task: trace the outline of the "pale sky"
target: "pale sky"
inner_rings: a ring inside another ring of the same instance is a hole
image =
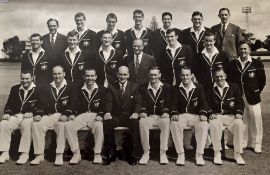
[[[0,48],[2,48],[2,42],[6,39],[17,35],[22,40],[26,40],[33,33],[39,33],[43,35],[48,33],[46,22],[48,18],[54,18],[58,19],[60,23],[59,32],[65,34],[69,31],[75,28],[74,14],[80,11],[86,14],[87,21],[86,26],[94,31],[98,31],[106,27],[105,18],[108,13],[113,12],[118,16],[117,28],[124,30],[133,27],[134,23],[132,19],[132,12],[136,9],[142,9],[145,14],[144,26],[148,27],[152,16],[156,16],[161,27],[161,12],[168,11],[173,14],[173,25],[181,29],[184,29],[192,25],[190,19],[193,11],[201,11],[204,16],[204,26],[210,27],[220,22],[218,16],[218,10],[223,7],[228,7],[231,11],[231,15],[230,22],[239,25],[240,27],[245,28],[245,16],[242,12],[242,7],[247,6],[251,6],[252,12],[249,16],[250,28],[250,32],[253,32],[258,39],[265,39],[265,36],[270,34],[269,26],[270,20],[269,21],[270,15],[269,11],[270,7],[270,0],[158,0],[86,0],[10,0],[6,3],[0,3],[0,11],[1,15],[0,22],[1,29],[0,36]]]

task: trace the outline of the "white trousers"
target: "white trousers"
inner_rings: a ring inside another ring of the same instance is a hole
[[[45,137],[46,131],[50,129],[54,129],[57,135],[56,142],[57,146],[56,151],[56,153],[62,153],[64,152],[66,139],[65,132],[65,126],[67,122],[60,122],[58,121],[61,115],[60,113],[54,113],[56,114],[47,115],[43,116],[41,120],[38,122],[33,122],[32,125],[32,131],[34,150],[34,154],[42,154],[44,153],[45,145]]]
[[[12,132],[20,127],[21,137],[19,148],[19,152],[25,153],[29,153],[32,139],[31,134],[31,124],[33,120],[32,118],[27,118],[23,119],[23,114],[18,114],[15,116],[11,116],[9,120],[2,120],[0,123],[0,152],[9,151],[10,147],[11,137]]]
[[[223,125],[227,126],[227,129],[233,134],[233,138],[234,152],[241,153],[243,152],[242,148],[243,134],[243,120],[241,119],[235,119],[233,115],[217,115],[217,118],[212,120],[210,120],[210,133],[212,141],[214,151],[218,151],[222,150],[221,146],[222,130]]]
[[[262,120],[261,107],[260,103],[254,105],[250,105],[247,101],[245,97],[244,96],[245,110],[243,118],[244,126],[243,146],[244,147],[248,146],[248,138],[250,133],[251,141],[251,147],[261,149],[262,142],[263,136],[263,125]]]
[[[160,116],[156,115],[150,115],[150,116],[145,118],[141,118],[139,122],[139,126],[141,141],[144,152],[146,152],[150,150],[149,137],[149,130],[154,127],[158,127],[161,131],[160,136],[160,149],[163,150],[167,150],[168,148],[168,142],[170,131],[170,119],[168,118],[160,118]]]
[[[184,153],[183,142],[183,135],[185,127],[190,126],[196,127],[195,128],[195,135],[197,146],[196,153],[201,154],[203,154],[205,146],[209,128],[209,123],[208,125],[207,121],[200,121],[199,116],[194,114],[185,113],[178,116],[180,117],[179,121],[171,121],[170,127],[174,144],[177,152],[178,154],[183,153]]]
[[[98,114],[94,113],[84,113],[77,116],[74,121],[68,121],[65,127],[66,136],[72,152],[78,151],[79,149],[79,144],[77,131],[85,127],[89,127],[91,129],[94,136],[95,145],[94,148],[94,152],[97,153],[101,153],[102,148],[104,139],[103,126],[103,125],[102,121],[95,121],[96,115]]]

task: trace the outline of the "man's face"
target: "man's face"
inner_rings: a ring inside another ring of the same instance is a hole
[[[122,84],[126,83],[129,77],[129,72],[127,67],[120,67],[118,71],[118,76],[117,74],[119,82]]]
[[[80,16],[75,18],[75,22],[77,26],[77,28],[83,28],[84,26],[85,20],[83,16]]]
[[[210,49],[214,47],[215,41],[214,36],[205,36],[204,39],[203,44],[204,42],[204,46],[206,49]]]
[[[68,44],[69,49],[72,50],[76,48],[79,42],[77,36],[68,36],[67,42]]]
[[[53,20],[49,22],[48,25],[49,32],[52,34],[55,34],[56,33],[59,26],[58,26],[56,21]]]
[[[134,54],[139,55],[142,51],[144,47],[143,42],[142,40],[135,40],[133,43],[133,48]]]
[[[106,46],[110,46],[112,42],[112,34],[110,33],[107,33],[103,34],[101,39],[102,43],[102,45]]]
[[[65,73],[62,67],[57,66],[53,68],[52,72],[53,76],[53,81],[54,79],[55,84],[61,84],[64,79],[65,75]]]
[[[216,71],[214,78],[215,82],[219,87],[223,87],[226,81],[226,73],[225,75],[224,71],[218,71],[217,73]]]
[[[175,44],[178,38],[178,36],[174,33],[176,32],[172,32],[168,34],[166,34],[166,38],[169,45]]]
[[[165,15],[165,17],[164,15],[162,19],[163,25],[164,27],[168,27],[169,28],[171,26],[172,20],[170,16],[171,15]]]
[[[95,82],[97,78],[96,72],[93,70],[88,70],[86,71],[85,72],[84,79],[86,84],[92,86]]]
[[[221,12],[220,10],[219,17],[221,19],[221,23],[227,23],[230,17],[230,15],[228,11],[226,10],[222,10]]]
[[[152,69],[151,71],[150,69],[149,76],[149,81],[150,83],[154,83],[158,82],[161,76],[161,75],[160,71],[156,69]]]
[[[193,16],[191,20],[193,24],[193,27],[200,28],[202,25],[203,18],[199,15],[195,15],[197,16]]]
[[[142,14],[138,13],[136,13],[133,15],[133,19],[135,23],[135,25],[141,25],[144,18]]]
[[[33,50],[36,50],[40,48],[42,43],[42,41],[40,37],[38,36],[34,37],[32,37],[31,40],[31,45]]]
[[[251,51],[249,46],[246,44],[241,44],[239,47],[239,54],[241,58],[248,58],[248,56],[249,56]]]
[[[30,73],[25,73],[27,74],[22,73],[21,76],[21,85],[25,88],[23,89],[28,89],[30,86],[33,80],[33,79]]]
[[[193,75],[189,69],[182,69],[181,72],[180,77],[183,84],[184,85],[189,85],[191,83]]]
[[[110,17],[106,20],[107,24],[107,29],[112,30],[114,29],[117,22],[118,21],[114,18],[110,18]]]

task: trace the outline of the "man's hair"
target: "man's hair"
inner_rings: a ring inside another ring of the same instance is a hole
[[[218,72],[224,72],[225,75],[227,76],[227,75],[224,69],[222,68],[224,67],[217,67],[219,68],[215,68],[213,71],[215,76]]]
[[[86,72],[89,71],[94,71],[96,76],[97,74],[96,73],[96,69],[94,68],[86,68],[84,71],[84,76]]]
[[[222,8],[219,10],[219,14],[222,13],[220,12],[225,10],[228,11],[229,15],[230,14],[230,10],[227,8]]]
[[[41,40],[42,40],[42,36],[40,34],[36,33],[35,33],[30,36],[30,40],[34,37],[39,37],[40,39]]]
[[[85,21],[86,19],[85,14],[81,12],[77,12],[79,13],[76,13],[74,19],[75,19],[82,16]]]
[[[250,43],[250,42],[246,40],[242,40],[239,42],[239,46],[244,45],[242,44],[247,44],[249,48],[251,48]]]
[[[139,38],[135,38],[137,39],[134,39],[132,43],[136,42],[134,41],[138,41],[142,42],[143,45],[143,40]]]
[[[32,78],[33,75],[33,72],[31,70],[25,69],[21,71],[21,74],[30,74]]]
[[[192,14],[192,18],[195,16],[201,16],[203,19],[203,17],[202,13],[198,11],[194,11]]]
[[[180,74],[181,76],[182,71],[185,70],[189,70],[191,74],[193,73],[190,67],[189,66],[185,66],[181,69]]]
[[[59,25],[59,24],[58,20],[51,18],[47,20],[47,26],[49,26],[49,24],[51,21],[55,21],[58,27]]]
[[[65,70],[63,66],[59,64],[54,66],[53,67],[51,70],[53,73],[53,69],[57,67],[60,67],[63,71],[64,73],[65,71]]]
[[[117,22],[117,18],[116,14],[112,13],[109,13],[106,18],[106,21],[110,18],[116,19],[116,23]]]
[[[76,31],[75,30],[68,32],[67,37],[67,38],[70,37],[74,37],[75,36],[78,40],[79,38],[79,33]]]
[[[112,37],[112,33],[110,31],[106,30],[104,32],[103,30],[103,34],[102,32],[101,38],[106,34],[110,34]]]
[[[138,9],[137,9],[133,11],[133,16],[137,13],[141,14],[143,18],[144,16],[144,14],[142,10]]]
[[[171,28],[166,31],[166,35],[171,33],[174,32],[177,37],[178,35],[176,28]]]
[[[204,39],[206,37],[214,36],[214,39],[216,39],[216,37],[214,33],[212,32],[206,31],[204,35]]]
[[[149,72],[152,70],[158,70],[160,73],[160,68],[158,66],[154,66],[150,68]]]
[[[162,13],[162,20],[164,16],[170,16],[171,20],[172,18],[172,14],[169,12],[166,12]]]

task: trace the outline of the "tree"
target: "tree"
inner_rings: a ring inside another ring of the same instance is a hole
[[[156,31],[159,27],[157,20],[155,16],[153,16],[150,22],[149,28],[153,31]]]
[[[22,54],[23,50],[25,50],[25,42],[19,40],[18,36],[14,36],[14,37],[8,39],[3,42],[3,47],[2,51],[8,55],[10,60],[12,60],[12,61],[20,59]]]

